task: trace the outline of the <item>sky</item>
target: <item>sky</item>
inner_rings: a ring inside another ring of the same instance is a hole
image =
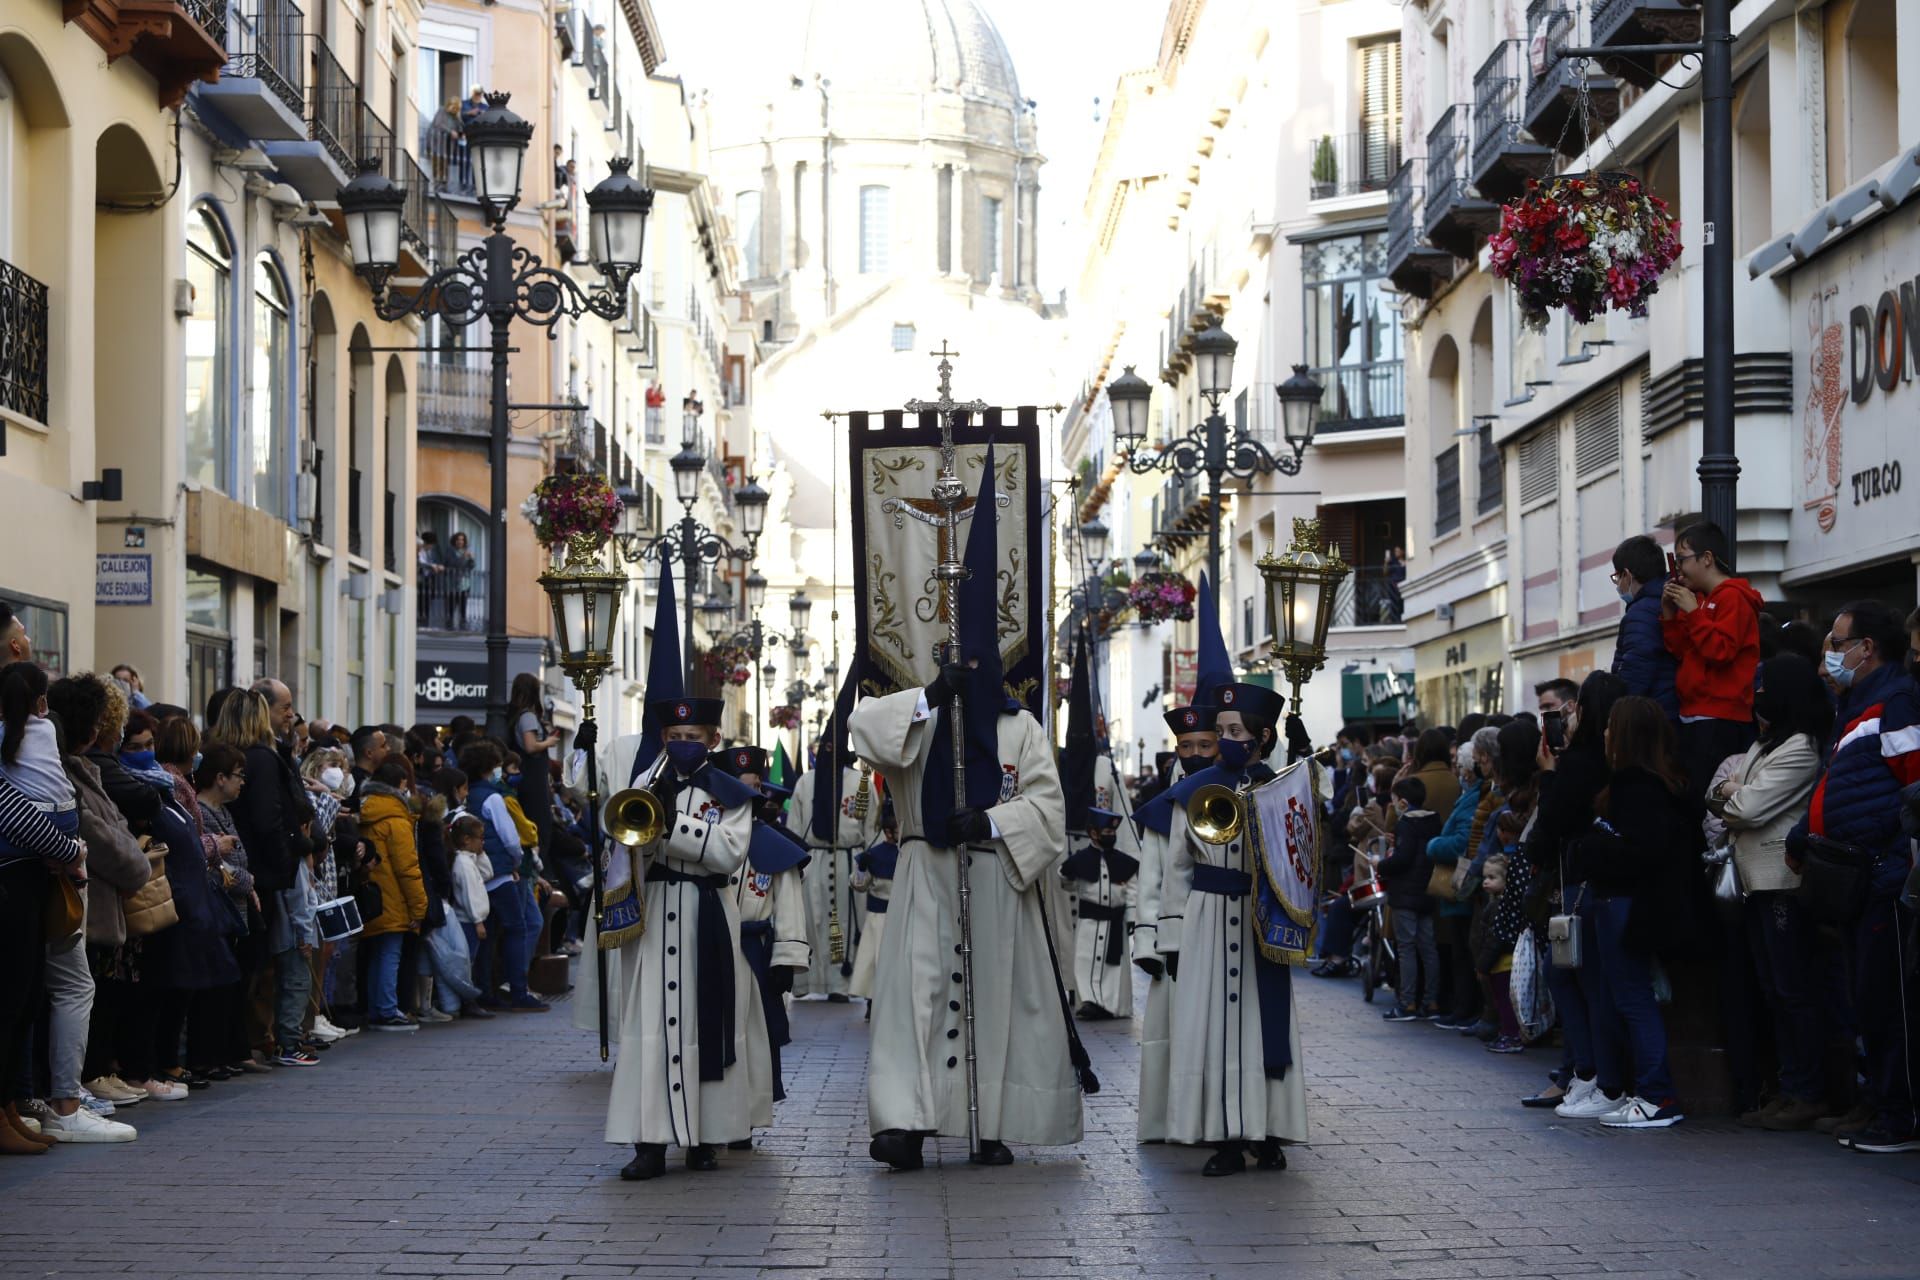
[[[1040,283],[1046,295],[1055,296],[1078,276],[1081,263],[1080,213],[1115,84],[1123,72],[1151,66],[1155,61],[1168,0],[975,0],[997,27],[1013,59],[1023,94],[1037,104],[1040,148],[1047,161],[1041,173]],[[730,82],[781,83],[798,60],[806,4],[792,0],[653,0],[668,56],[664,70],[677,72],[691,88],[724,95]]]

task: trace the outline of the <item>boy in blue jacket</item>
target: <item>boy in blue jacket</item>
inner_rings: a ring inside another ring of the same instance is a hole
[[[1637,534],[1622,541],[1613,554],[1611,580],[1625,608],[1617,632],[1611,671],[1628,685],[1627,693],[1654,699],[1671,720],[1678,721],[1679,710],[1675,684],[1677,661],[1667,647],[1661,631],[1661,600],[1667,576],[1665,554],[1652,538]]]

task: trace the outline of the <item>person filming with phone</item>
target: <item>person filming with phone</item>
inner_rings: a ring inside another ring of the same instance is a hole
[[[1731,542],[1717,524],[1702,521],[1682,530],[1675,541],[1672,576],[1661,595],[1662,638],[1678,663],[1675,684],[1678,699],[1680,756],[1687,783],[1686,797],[1695,807],[1703,806],[1706,786],[1723,759],[1744,753],[1754,738],[1753,707],[1755,677],[1759,659],[1758,612],[1762,599],[1744,578],[1734,577]]]

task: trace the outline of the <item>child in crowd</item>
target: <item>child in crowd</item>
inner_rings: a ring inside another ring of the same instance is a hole
[[[55,724],[48,716],[47,694],[50,683],[46,671],[33,662],[19,661],[0,669],[0,720],[4,720],[4,731],[0,735],[0,775],[23,793],[65,836],[77,836],[79,825],[76,793],[64,770]],[[76,871],[77,878],[84,882],[84,873]]]
[[[1490,975],[1499,1028],[1496,1038],[1486,1046],[1493,1053],[1519,1053],[1526,1047],[1511,996],[1513,953],[1520,934],[1528,925],[1523,906],[1530,875],[1530,863],[1519,851],[1520,838],[1526,824],[1526,814],[1504,807],[1494,821],[1501,852],[1491,855],[1484,866],[1482,886],[1487,896],[1488,925],[1481,969]]]
[[[488,875],[485,847],[485,823],[472,813],[460,812],[449,822],[449,842],[454,851],[452,907],[465,936],[469,957],[478,956],[487,936],[486,921],[490,912],[490,902],[486,887]],[[491,1016],[490,1012],[473,1002],[472,1007],[461,1009],[466,1016]]]

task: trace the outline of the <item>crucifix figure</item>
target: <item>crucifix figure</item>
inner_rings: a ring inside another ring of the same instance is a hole
[[[943,583],[941,614],[950,622],[955,618],[954,596],[967,573],[961,557],[959,527],[963,509],[969,505],[965,485],[958,477],[953,434],[954,414],[961,412],[983,414],[989,406],[983,401],[956,402],[951,395],[952,360],[961,353],[950,350],[944,338],[938,353],[939,395],[935,401],[911,400],[904,405],[905,411],[916,415],[930,411],[935,412],[941,436],[941,468],[932,488],[932,498],[944,514],[940,524],[940,552],[934,576]],[[950,637],[950,645],[957,645],[957,637]]]

